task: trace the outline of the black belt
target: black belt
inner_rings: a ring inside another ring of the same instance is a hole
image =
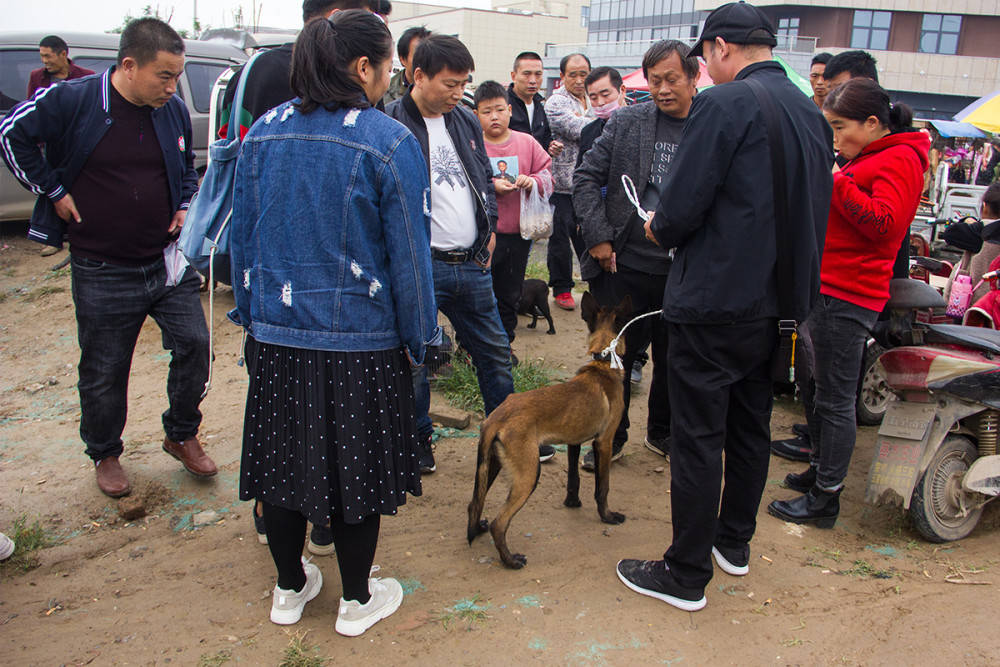
[[[474,251],[472,248],[464,249],[440,250],[432,247],[432,259],[450,264],[460,264],[470,260],[474,257]]]

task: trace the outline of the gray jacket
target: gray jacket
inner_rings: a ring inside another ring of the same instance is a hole
[[[552,159],[552,170],[554,179],[555,193],[570,194],[573,186],[573,171],[576,164],[580,137],[583,128],[596,118],[588,101],[582,103],[568,92],[563,86],[555,90],[545,103],[545,112],[551,131],[552,139],[559,141],[564,145],[563,151]]]
[[[606,124],[603,131],[574,172],[573,181],[573,204],[585,246],[589,249],[600,243],[610,241],[616,253],[620,253],[628,237],[628,224],[636,210],[627,198],[621,180],[622,174],[627,174],[641,193],[647,182],[652,164],[658,110],[654,102],[650,101],[617,110]],[[581,261],[581,278],[589,280],[601,273],[600,265],[586,251]],[[602,197],[602,188],[606,186],[606,198]]]

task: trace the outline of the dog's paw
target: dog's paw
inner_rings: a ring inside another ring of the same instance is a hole
[[[516,553],[511,555],[510,561],[505,561],[504,563],[508,568],[513,569],[521,569],[526,565],[527,561],[526,556],[523,554]]]
[[[603,522],[614,525],[624,523],[626,518],[624,514],[612,511],[608,511],[606,516],[601,517]]]
[[[573,497],[567,496],[564,501],[564,506],[569,507],[576,508],[581,507],[582,504],[579,497]]]
[[[475,539],[477,537],[483,533],[488,531],[489,525],[485,519],[482,519],[473,527],[467,531],[467,538],[470,546]]]
[[[532,329],[536,328],[536,323],[530,323],[526,325],[526,328]]]
[[[554,328],[550,328],[546,333],[550,335],[555,335],[556,333],[555,329]]]

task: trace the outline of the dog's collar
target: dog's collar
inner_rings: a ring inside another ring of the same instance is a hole
[[[593,360],[598,361],[606,362],[610,363],[611,359],[610,353],[606,351],[602,351],[601,353],[593,353]]]

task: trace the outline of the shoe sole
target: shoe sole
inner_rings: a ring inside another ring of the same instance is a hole
[[[111,498],[121,498],[129,495],[132,490],[130,486],[122,491],[118,492],[112,492],[104,489],[99,487],[99,488],[103,494]]]
[[[400,590],[398,597],[392,600],[387,606],[383,607],[376,612],[363,619],[355,621],[343,621],[339,616],[335,624],[335,631],[339,634],[346,636],[353,637],[359,636],[378,622],[395,613],[401,605],[403,598],[402,590]]]
[[[314,589],[308,594],[301,607],[295,609],[285,610],[276,610],[272,607],[270,614],[270,621],[279,625],[291,625],[297,623],[301,618],[305,605],[306,604],[317,597],[322,588],[323,579],[321,571],[317,571],[317,577]]]
[[[16,547],[15,543],[9,539],[7,541],[6,548],[0,551],[0,561],[6,560],[8,558],[13,555]]]
[[[703,609],[706,605],[706,598],[702,597],[700,600],[692,601],[679,598],[640,587],[624,577],[616,565],[616,573],[621,582],[634,592],[654,598],[659,600],[684,611],[693,612]]]
[[[335,553],[335,546],[332,542],[327,545],[321,545],[314,543],[311,538],[307,545],[307,549],[311,554],[319,556],[327,556]]]
[[[257,536],[258,542],[263,545],[267,545],[268,543],[268,539],[266,533],[258,533]]]
[[[592,473],[596,471],[596,465],[589,465],[585,463],[581,463],[581,469],[587,472]],[[624,456],[624,447],[616,454],[612,452],[611,463],[620,459]]]
[[[810,453],[808,452],[801,455],[791,454],[781,451],[777,451],[772,447],[770,451],[772,455],[795,462],[799,462],[810,463]]]
[[[200,472],[192,469],[178,456],[165,447],[162,447],[163,451],[177,460],[182,463],[182,465],[189,473],[198,477],[212,477],[216,475],[218,471],[210,472]]]
[[[713,546],[712,550],[712,554],[718,566],[726,573],[733,576],[745,576],[749,570],[749,566],[736,566],[731,563]]]
[[[665,458],[665,459],[669,459],[669,453],[661,450],[651,444],[647,438],[644,442],[644,446],[649,450]]]
[[[553,453],[554,454],[544,455],[539,455],[539,462],[542,463],[546,462],[554,458],[555,454]]]
[[[826,529],[833,529],[838,517],[829,518],[803,519],[791,517],[773,508],[769,505],[766,511],[771,515],[784,521],[800,525],[814,525],[819,528]]]

